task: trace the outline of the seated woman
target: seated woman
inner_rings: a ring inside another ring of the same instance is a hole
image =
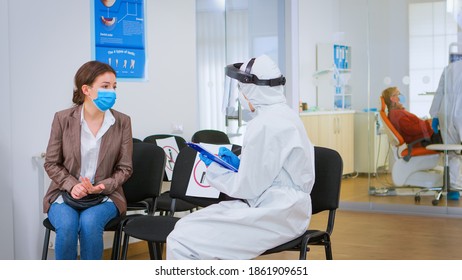
[[[442,143],[440,134],[434,132],[431,126],[431,120],[423,120],[406,110],[404,106],[401,102],[402,95],[397,87],[389,87],[382,92],[382,96],[388,109],[388,116],[390,121],[402,136],[405,142],[409,144],[415,142],[414,146],[426,146],[430,144]]]

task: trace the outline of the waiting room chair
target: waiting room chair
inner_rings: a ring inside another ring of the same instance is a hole
[[[167,237],[174,228],[175,224],[181,218],[173,216],[174,212],[172,210],[168,216],[143,216],[132,219],[128,222],[123,229],[124,237],[122,251],[122,259],[126,259],[128,250],[129,238],[132,237],[146,241],[150,244],[155,247],[154,254],[150,255],[151,259],[162,259],[163,246]],[[186,193],[189,183],[191,172],[195,164],[197,151],[189,147],[185,147],[181,151],[176,160],[175,166],[171,183],[170,196],[174,199],[181,199],[193,204],[203,207],[216,203],[229,198],[222,194],[216,199],[213,198],[187,197]]]
[[[315,181],[310,195],[312,204],[312,215],[320,213],[324,211],[328,211],[328,217],[326,230],[312,229],[308,228],[301,236],[293,240],[268,250],[261,255],[277,253],[285,251],[299,251],[299,259],[304,261],[307,257],[307,253],[310,245],[319,245],[324,246],[327,261],[333,259],[331,240],[331,236],[333,231],[336,211],[339,207],[340,191],[343,169],[343,162],[340,154],[336,151],[328,148],[320,147],[315,147]]]
[[[156,210],[156,199],[160,194],[165,167],[166,157],[165,153],[162,148],[150,143],[136,142],[133,145],[133,174],[123,185],[124,192],[127,202],[127,211],[143,210],[149,215],[153,215]],[[137,216],[144,216],[141,214],[128,214],[123,216],[119,216],[109,221],[105,227],[104,231],[113,231],[114,235],[111,259],[118,259],[120,254],[121,236],[123,227],[128,220]],[[47,217],[43,222],[46,230],[45,235],[42,254],[42,260],[47,259],[48,248],[50,236],[50,232],[56,230]]]
[[[435,169],[438,165],[440,158],[440,152],[429,150],[417,144],[424,139],[417,140],[412,143],[406,143],[401,135],[388,118],[387,109],[385,102],[382,96],[380,97],[381,103],[380,116],[382,120],[385,131],[392,149],[394,162],[391,173],[394,185],[399,187],[404,186],[413,186],[423,188],[423,191],[434,191],[441,192],[443,183],[443,174]],[[415,202],[420,202],[420,192],[415,195]],[[439,202],[436,198],[432,203],[435,205]],[[441,197],[438,193],[435,197]]]
[[[191,138],[191,142],[198,143],[223,144],[229,144],[231,143],[229,138],[227,134],[222,131],[216,130],[201,130],[196,132],[195,132]]]
[[[157,211],[159,211],[161,215],[170,212],[172,208],[176,212],[182,212],[187,211],[191,212],[195,209],[197,209],[197,205],[192,204],[187,202],[180,199],[172,199],[170,196],[169,191],[166,191],[161,193],[161,194],[157,200]],[[185,139],[180,136],[168,134],[156,134],[145,137],[143,141],[144,142],[152,143],[158,145],[156,140],[163,139],[171,137],[174,137],[178,147],[180,153],[183,148],[187,146]],[[170,182],[170,181],[165,173],[163,182]]]

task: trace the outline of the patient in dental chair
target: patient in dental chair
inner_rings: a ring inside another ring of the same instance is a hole
[[[388,117],[390,121],[402,136],[405,142],[409,144],[414,143],[413,147],[424,146],[431,144],[443,143],[442,141],[440,133],[435,133],[431,126],[431,120],[423,120],[406,110],[403,104],[402,105],[404,96],[402,95],[397,87],[389,87],[382,92],[382,96],[388,109]]]

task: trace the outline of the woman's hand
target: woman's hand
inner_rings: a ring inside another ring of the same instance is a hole
[[[82,183],[77,183],[71,190],[71,196],[75,199],[80,199],[88,195],[86,188],[84,187]]]
[[[102,192],[105,188],[104,184],[99,184],[95,186],[93,186],[93,185],[89,179],[90,178],[84,177],[80,177],[81,183],[82,185],[85,189],[88,195],[89,194],[98,194]]]

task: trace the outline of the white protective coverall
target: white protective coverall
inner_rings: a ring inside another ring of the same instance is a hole
[[[433,100],[430,110],[430,114],[432,118],[438,117],[440,124],[440,129],[443,141],[446,144],[461,144],[462,140],[462,61],[456,61],[449,64],[444,70],[441,76],[438,87]],[[461,156],[451,152],[448,153],[449,159],[450,180],[451,188],[462,189],[462,161]]]
[[[315,180],[314,159],[314,148],[306,134],[305,129],[297,113],[286,105],[286,100],[283,93],[283,86],[259,86],[241,83],[241,90],[256,109],[255,117],[248,124],[243,142],[239,171],[235,173],[224,168],[215,163],[211,163],[207,171],[207,179],[211,186],[232,197],[246,200],[248,204],[241,200],[224,201],[194,212],[180,219],[167,239],[167,259],[225,259],[234,260],[255,258],[266,250],[289,241],[299,236],[307,229],[311,216],[311,203],[310,194]],[[279,69],[269,57],[261,56],[256,59],[251,72],[261,79],[269,79],[281,76]],[[246,63],[240,67],[245,69]]]

